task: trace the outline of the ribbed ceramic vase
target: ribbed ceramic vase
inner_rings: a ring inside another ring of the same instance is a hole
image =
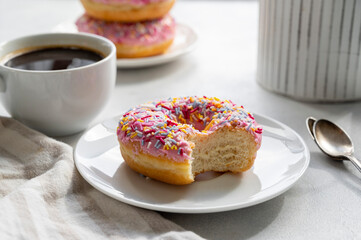
[[[294,98],[307,101],[336,102],[361,100],[361,0],[260,0],[258,63],[257,80],[260,85],[269,90]]]

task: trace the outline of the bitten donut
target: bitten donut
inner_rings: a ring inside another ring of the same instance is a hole
[[[135,171],[151,178],[168,183],[180,185],[192,183],[197,174],[208,171],[227,172],[242,172],[250,169],[254,162],[257,151],[261,144],[262,127],[258,125],[252,114],[245,110],[242,106],[238,106],[230,101],[204,97],[185,97],[183,98],[175,98],[141,105],[126,112],[120,119],[117,134],[122,156],[126,163]]]
[[[111,21],[130,22],[135,22],[155,19],[160,18],[167,14],[170,10],[174,4],[175,0],[81,0],[81,4],[82,3],[88,15],[101,20]]]
[[[79,31],[96,34],[110,39],[115,45],[117,49],[117,58],[133,58],[146,57],[161,54],[165,52],[173,42],[175,35],[175,20],[169,15],[167,15],[163,18],[149,21],[134,23],[130,23],[108,22],[92,18],[85,14],[76,21],[76,25]]]

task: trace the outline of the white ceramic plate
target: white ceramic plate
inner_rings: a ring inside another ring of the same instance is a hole
[[[308,149],[302,138],[294,130],[283,124],[270,118],[255,114],[256,119],[264,128],[263,141],[254,165],[250,170],[240,174],[225,173],[221,174],[210,173],[199,176],[195,182],[189,185],[181,186],[170,185],[147,178],[131,170],[122,159],[118,145],[117,138],[114,133],[117,126],[118,118],[110,119],[93,127],[80,138],[74,153],[76,166],[82,176],[94,187],[108,196],[128,204],[144,208],[166,212],[189,213],[206,213],[233,210],[254,205],[278,196],[290,188],[303,174],[308,166],[310,157]]]
[[[176,32],[174,41],[168,50],[163,54],[155,56],[150,57],[130,59],[125,59],[127,58],[117,60],[117,68],[137,68],[153,66],[162,64],[167,63],[173,61],[186,54],[190,52],[195,48],[197,40],[197,34],[189,26],[182,24],[178,23],[176,27]],[[76,21],[70,21],[59,24],[52,30],[55,32],[77,32],[77,29],[74,23]]]

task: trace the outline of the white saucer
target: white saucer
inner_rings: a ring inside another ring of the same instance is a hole
[[[155,56],[150,57],[130,59],[129,58],[117,59],[117,68],[137,68],[153,66],[162,64],[167,63],[173,61],[195,49],[196,44],[197,40],[197,34],[188,26],[183,24],[177,23],[176,30],[175,38],[172,44],[168,50],[163,54]],[[78,31],[74,23],[76,21],[67,21],[69,22],[64,22],[56,26],[53,30],[55,32],[78,32]]]
[[[310,158],[309,150],[301,137],[293,130],[287,126],[273,119],[260,115],[254,114],[257,121],[264,127],[263,140],[254,165],[251,169],[241,174],[227,173],[223,174],[209,173],[198,176],[194,183],[184,186],[175,186],[156,181],[145,177],[131,170],[122,159],[115,133],[117,125],[117,118],[110,119],[93,127],[80,138],[74,152],[76,166],[82,176],[94,187],[108,196],[128,204],[148,209],[167,212],[186,213],[206,213],[232,210],[251,206],[273,198],[288,190],[303,174],[308,166]]]

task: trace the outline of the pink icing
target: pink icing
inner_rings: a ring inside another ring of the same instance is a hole
[[[187,135],[192,133],[199,134],[209,134],[225,126],[230,126],[244,129],[252,134],[259,149],[262,138],[262,129],[254,119],[253,115],[245,110],[242,106],[238,106],[228,100],[222,101],[217,98],[197,97],[187,97],[183,98],[175,98],[164,101],[154,102],[138,106],[130,110],[121,117],[118,128],[117,133],[119,141],[124,143],[131,142],[139,142],[141,146],[142,151],[154,156],[165,156],[179,162],[188,161],[191,157],[192,146],[186,139]]]
[[[93,0],[91,1],[96,2],[104,4],[119,4],[136,5],[141,6],[153,3],[163,2],[169,0]]]
[[[108,22],[96,19],[95,19],[85,14],[76,21],[77,27],[80,32],[84,32],[96,34],[108,38],[116,44],[138,45],[147,46],[170,40],[174,38],[175,32],[175,22],[173,18],[169,15],[159,19],[141,22],[133,23]]]

